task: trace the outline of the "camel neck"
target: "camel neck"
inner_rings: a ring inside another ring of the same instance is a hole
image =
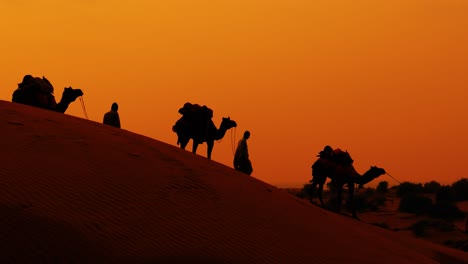
[[[64,102],[63,98],[56,106],[55,111],[63,113],[66,111],[70,103]]]

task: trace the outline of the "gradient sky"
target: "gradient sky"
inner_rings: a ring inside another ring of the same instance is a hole
[[[119,103],[122,128],[174,145],[178,139],[171,128],[180,115],[177,111],[186,101],[206,105],[214,110],[214,122],[218,126],[223,116],[229,116],[238,122],[237,130],[229,131],[221,142],[215,142],[212,159],[232,167],[233,151],[232,140],[238,141],[246,129],[250,130],[249,148],[254,170],[252,176],[276,186],[301,186],[311,178],[311,165],[316,159],[315,155],[327,144],[350,152],[357,170],[363,174],[372,164],[382,167],[399,181],[426,182],[434,180],[447,185],[468,175],[465,169],[468,160],[468,15],[468,0],[398,0],[386,1],[364,0],[265,0],[207,1],[173,0],[169,1],[137,0],[116,1],[104,0],[0,0],[0,99],[8,101],[24,75],[46,76],[54,85],[58,102],[65,85],[83,89],[86,108],[90,119],[99,122],[114,100]],[[84,118],[80,102],[75,101],[66,114]],[[396,186],[396,181],[385,175],[374,182],[385,180]],[[198,154],[206,156],[206,144],[199,146]]]

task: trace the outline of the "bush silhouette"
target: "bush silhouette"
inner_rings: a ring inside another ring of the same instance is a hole
[[[442,186],[436,191],[435,196],[436,203],[451,204],[453,204],[455,201],[455,194],[453,190],[450,186]]]
[[[361,190],[355,194],[353,201],[354,203],[354,207],[356,210],[361,212],[366,211],[377,211],[380,207],[384,205],[386,201],[386,198],[384,194],[380,193],[379,193],[374,189],[370,188],[366,188],[362,190]],[[351,208],[348,200],[347,203],[347,209]]]
[[[466,178],[461,178],[463,179],[459,180],[452,184],[452,188],[455,196],[455,199],[458,201],[464,201],[468,200],[468,179]]]
[[[465,217],[465,213],[460,210],[457,206],[453,204],[443,203],[437,203],[433,205],[432,205],[428,213],[431,217],[435,218],[448,219],[452,219],[461,218]]]
[[[426,182],[423,187],[424,191],[424,192],[429,193],[435,193],[441,188],[441,184],[435,181],[429,181],[431,182]]]
[[[437,191],[436,196],[436,202],[437,203],[433,204],[432,199],[419,194],[408,194],[403,197],[400,202],[399,207],[399,211],[409,213],[418,214],[416,215],[426,214],[429,216],[434,218],[447,219],[461,218],[465,216],[465,213],[459,210],[459,209],[454,203],[453,193],[451,188],[448,186],[443,186]]]
[[[422,193],[423,189],[423,187],[421,183],[415,184],[417,183],[406,182],[404,182],[400,184],[397,189],[397,194],[399,197],[403,197],[409,194],[413,194]]]
[[[410,228],[415,236],[421,237],[426,235],[428,229],[431,229],[442,232],[450,232],[455,230],[456,229],[453,223],[441,220],[420,220],[412,225]]]
[[[309,184],[304,184],[303,188],[296,194],[296,196],[302,199],[309,199],[313,197],[312,186],[312,184],[307,183]]]
[[[425,197],[421,195],[413,194],[408,194],[401,199],[399,206],[399,211],[408,213],[419,214],[423,214],[428,213],[432,206],[432,200],[429,198]]]
[[[386,181],[382,181],[377,185],[376,190],[379,193],[387,193],[388,191],[388,182]]]
[[[432,207],[429,213],[430,216],[436,218],[442,218],[447,219],[460,218],[465,216],[465,213],[459,210],[459,209],[455,204],[456,201],[455,194],[452,187],[448,186],[443,186],[438,189],[435,196],[436,203]]]
[[[450,222],[442,220],[431,220],[430,222],[430,226],[436,230],[438,231],[445,232],[450,232],[456,230],[456,228],[454,224]]]

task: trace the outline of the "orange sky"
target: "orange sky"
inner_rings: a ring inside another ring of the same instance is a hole
[[[274,185],[301,186],[310,179],[310,167],[316,155],[326,144],[348,150],[354,159],[357,170],[362,173],[372,165],[381,166],[400,181],[426,182],[432,179],[448,185],[468,174],[464,169],[468,158],[468,105],[465,101],[468,96],[468,0],[402,0],[384,1],[362,0],[274,0],[200,1],[178,0],[164,1],[142,0],[123,1],[97,0],[0,0],[1,59],[0,66],[0,99],[10,101],[12,93],[25,74],[47,77],[55,87],[57,102],[65,85],[83,89],[87,111],[91,120],[100,122],[113,101],[119,102],[122,128],[175,145],[177,138],[170,128],[180,116],[177,111],[186,101],[206,105],[214,110],[214,121],[218,126],[223,116],[229,116],[238,123],[234,141],[239,140],[244,130],[251,130],[249,148],[254,169],[253,176]],[[223,141],[215,143],[212,159],[232,167],[232,135],[229,131]],[[69,107],[67,114],[85,118],[78,100]],[[392,185],[398,184],[387,175],[375,181],[386,180]],[[206,144],[199,146],[198,154],[206,156]]]

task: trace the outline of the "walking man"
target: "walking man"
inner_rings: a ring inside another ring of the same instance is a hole
[[[103,124],[109,125],[113,126],[117,128],[121,128],[119,115],[117,111],[118,111],[118,104],[114,102],[111,107],[111,110],[105,114],[103,120]]]
[[[250,135],[250,131],[245,131],[243,137],[239,142],[235,153],[234,162],[234,168],[237,170],[249,175],[253,172],[253,170],[251,162],[249,158],[248,148],[247,143],[247,139],[249,139]]]

